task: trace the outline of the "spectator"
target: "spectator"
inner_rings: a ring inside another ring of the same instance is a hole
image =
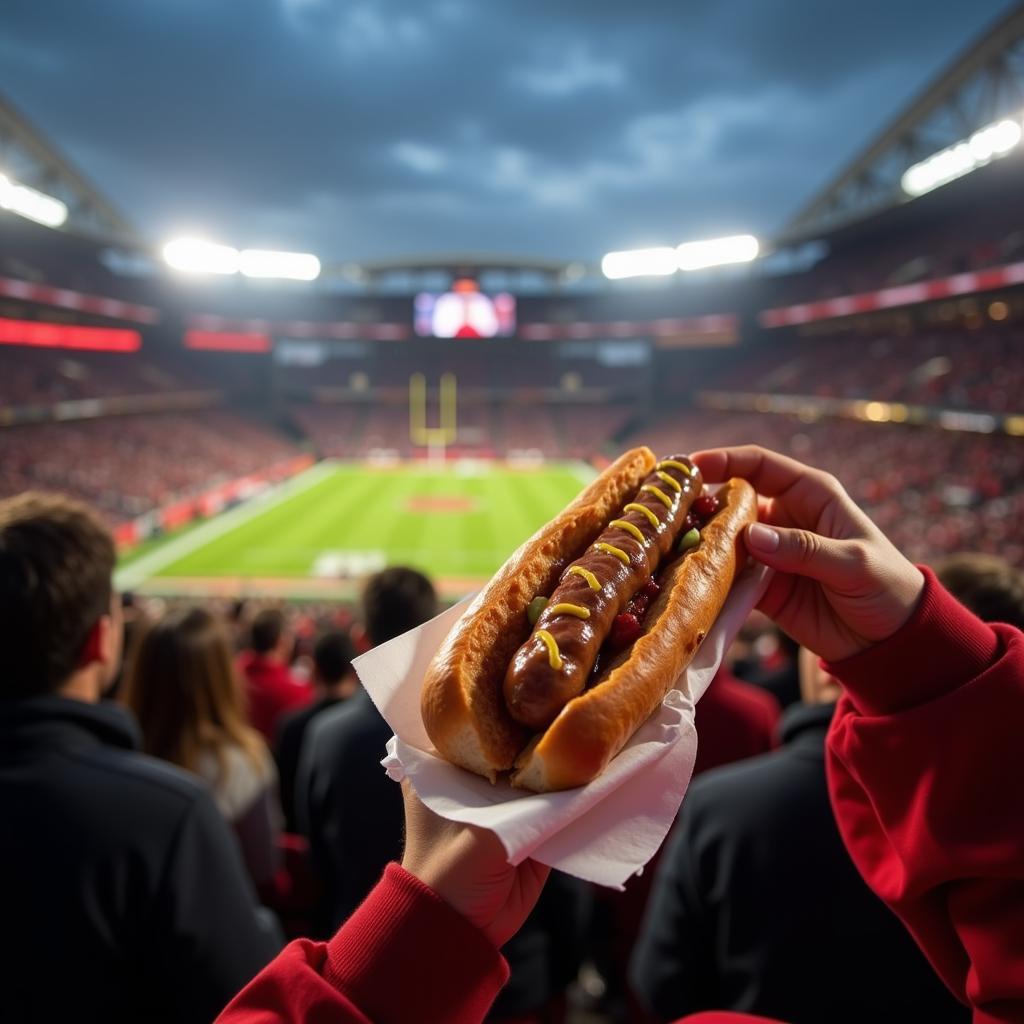
[[[275,750],[279,776],[281,800],[287,832],[296,832],[295,807],[295,784],[300,752],[304,736],[313,718],[329,708],[353,696],[359,685],[351,664],[356,654],[352,639],[347,632],[332,630],[321,635],[314,646],[312,682],[316,698],[313,703],[288,714],[282,719],[279,725]]]
[[[284,614],[277,608],[264,608],[257,613],[252,623],[250,633],[250,647],[239,656],[238,664],[246,680],[250,722],[269,743],[273,741],[279,719],[285,713],[308,703],[313,695],[311,689],[293,678],[288,667],[293,639],[286,625]]]
[[[698,774],[719,766],[768,752],[776,745],[776,732],[780,715],[779,703],[773,696],[757,686],[735,678],[726,668],[722,666],[695,708],[695,723],[699,740],[694,773]]]
[[[201,776],[210,785],[217,806],[236,832],[248,870],[258,887],[271,883],[277,867],[277,839],[280,823],[275,765],[262,738],[246,721],[239,679],[233,666],[229,642],[223,625],[205,609],[184,607],[170,611],[142,636],[127,676],[124,700],[140,722],[145,752]]]
[[[758,687],[736,679],[723,665],[696,706],[694,719],[699,741],[693,775],[722,765],[763,754],[774,748],[780,713],[776,699]],[[604,1001],[611,1006],[626,1003],[628,1020],[637,1021],[645,1018],[628,981],[630,957],[639,935],[645,910],[650,900],[657,862],[656,858],[643,873],[630,879],[622,893],[603,889],[597,894],[598,926],[593,931],[593,955],[608,985]]]
[[[949,556],[935,564],[935,572],[941,583],[964,605],[985,622],[1005,623],[1024,630],[1024,572],[996,556],[965,552]]]
[[[309,838],[312,857],[327,886],[324,927],[332,931],[355,909],[379,878],[386,864],[401,855],[403,808],[400,790],[385,774],[380,764],[392,731],[362,688],[350,700],[317,716],[308,728],[301,753],[296,793],[296,810],[300,831]],[[379,645],[430,619],[438,610],[434,588],[426,577],[412,569],[392,567],[369,578],[362,595],[363,626],[370,644]]]
[[[793,1024],[820,1022],[903,1021],[915,1015],[933,1022],[969,1020],[969,1014],[940,983],[906,931],[860,878],[842,843],[829,802],[825,774],[825,739],[840,691],[837,682],[819,668],[815,657],[804,650],[799,661],[802,703],[790,707],[782,722],[782,749],[706,775],[693,783],[662,857],[632,964],[631,981],[644,1006],[659,1020],[671,1020],[702,1009],[724,1008],[775,1017]]]
[[[29,493],[0,503],[0,638],[6,663],[0,681],[0,899],[4,924],[0,948],[4,1019],[16,1021],[138,1022],[206,1022],[280,947],[275,928],[261,918],[234,841],[203,784],[188,774],[137,752],[137,728],[126,709],[101,700],[118,667],[121,647],[121,608],[110,581],[116,555],[110,534],[88,508],[63,498]]]

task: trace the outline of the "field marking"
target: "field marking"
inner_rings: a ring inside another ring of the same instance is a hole
[[[217,516],[184,535],[161,546],[122,569],[115,570],[114,585],[119,591],[130,590],[168,566],[269,510],[318,484],[337,470],[337,464],[331,460],[325,460],[256,496],[233,509]]]

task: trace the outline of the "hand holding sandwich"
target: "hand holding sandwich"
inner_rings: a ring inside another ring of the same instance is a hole
[[[740,476],[751,483],[760,496],[759,522],[745,528],[746,549],[754,558],[777,571],[759,607],[796,641],[830,662],[849,657],[891,636],[909,619],[921,595],[925,578],[854,502],[835,477],[755,445],[698,452],[692,458],[709,482]]]

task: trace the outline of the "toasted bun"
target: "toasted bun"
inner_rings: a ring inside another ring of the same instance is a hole
[[[517,760],[512,785],[539,792],[561,790],[585,784],[597,776],[653,712],[691,660],[713,624],[746,557],[740,540],[744,527],[757,519],[757,501],[752,486],[742,479],[732,479],[717,493],[723,506],[702,530],[700,545],[671,569],[657,601],[651,607],[646,631],[631,648],[616,660],[602,680],[566,705],[548,729],[526,748]]]
[[[421,703],[424,725],[438,752],[447,760],[494,781],[498,772],[509,770],[529,739],[526,730],[509,716],[501,686],[508,663],[531,631],[525,610],[535,595],[549,593],[566,567],[599,535],[614,512],[630,498],[657,462],[651,450],[641,446],[622,455],[600,475],[556,518],[543,527],[513,554],[471,604],[434,657],[424,680]]]

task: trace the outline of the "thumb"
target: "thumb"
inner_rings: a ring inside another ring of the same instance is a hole
[[[745,540],[749,554],[767,566],[784,572],[808,577],[826,584],[838,584],[849,577],[853,553],[849,543],[825,537],[806,530],[771,526],[761,523],[753,523],[746,529]]]

